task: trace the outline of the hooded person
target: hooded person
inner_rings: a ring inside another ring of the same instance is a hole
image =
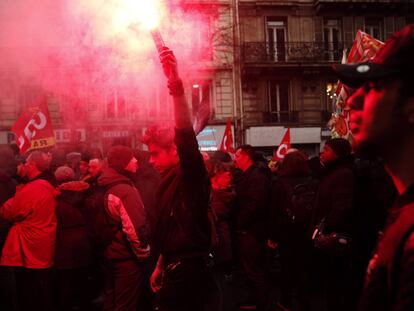
[[[150,254],[149,237],[149,228],[145,209],[138,191],[129,176],[137,171],[137,161],[131,148],[119,145],[111,147],[107,156],[108,166],[98,178],[98,185],[106,188],[104,206],[107,216],[108,224],[112,229],[113,237],[104,251],[105,265],[105,277],[104,310],[136,310],[138,298],[141,293],[146,277],[146,262]]]
[[[319,186],[312,215],[311,227],[313,232],[314,243],[317,255],[319,260],[315,261],[321,263],[320,267],[321,271],[321,280],[325,281],[324,283],[327,296],[327,304],[328,310],[351,310],[350,304],[351,302],[350,281],[349,277],[350,273],[349,240],[345,238],[352,234],[353,217],[354,187],[353,158],[351,152],[351,145],[346,139],[340,138],[335,138],[327,141],[320,155],[320,160],[323,167],[319,183]]]
[[[88,276],[86,268],[91,264],[91,248],[88,240],[86,224],[85,220],[81,212],[81,203],[83,191],[89,186],[86,182],[75,181],[75,173],[72,168],[65,166],[59,166],[54,173],[55,177],[60,189],[60,194],[57,199],[56,213],[57,221],[56,247],[55,256],[55,265],[57,297],[58,306],[59,310],[72,310],[77,307],[80,308],[85,308],[87,304],[87,297],[88,289],[86,285]]]

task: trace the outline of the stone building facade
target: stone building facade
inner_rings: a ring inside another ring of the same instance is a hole
[[[232,118],[236,144],[248,143],[269,154],[280,141],[287,127],[291,128],[292,144],[315,155],[319,150],[321,142],[331,135],[326,126],[334,106],[336,78],[331,68],[332,64],[342,61],[343,49],[349,49],[358,30],[362,30],[384,41],[389,35],[406,24],[414,22],[414,0],[379,0],[375,1],[329,0],[178,0],[187,14],[196,13],[203,16],[210,26],[191,42],[201,50],[207,45],[212,47],[211,52],[195,58],[185,72],[184,81],[189,103],[194,112],[202,100],[207,101],[212,111],[212,115],[205,133],[200,136],[200,145],[206,150],[214,150],[220,143],[227,119]],[[149,95],[143,96],[134,90],[113,91],[84,97],[81,101],[57,94],[46,94],[58,143],[63,146],[68,144],[81,143],[106,148],[116,141],[141,148],[139,139],[145,129],[153,122],[167,122],[172,120],[171,100],[164,85],[160,83]],[[22,83],[18,76],[10,72],[11,68],[0,68],[0,143],[8,143],[12,141],[11,127],[18,116],[42,90],[29,82]],[[80,86],[87,91],[89,85]]]

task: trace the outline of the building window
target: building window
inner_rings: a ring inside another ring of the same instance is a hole
[[[366,33],[379,40],[383,40],[383,29],[382,20],[378,18],[365,18],[365,25],[364,29]]]
[[[117,91],[112,93],[107,97],[106,106],[106,117],[110,119],[119,118],[125,118],[127,114],[126,113],[126,102],[124,96],[119,93]]]
[[[324,53],[325,59],[331,61],[335,61],[339,60],[342,54],[341,48],[342,34],[342,27],[341,20],[337,19],[324,19]]]
[[[267,51],[269,59],[273,61],[286,61],[286,36],[287,32],[286,27],[286,21],[276,18],[269,17],[267,20],[267,28],[266,32],[267,36]]]
[[[194,58],[200,61],[208,61],[213,59],[212,44],[212,36],[214,35],[211,31],[211,20],[209,16],[205,15],[206,16],[200,16],[200,20],[195,24],[194,33],[192,39],[193,53],[195,53]]]
[[[289,81],[269,81],[268,84],[269,109],[270,118],[269,118],[271,122],[287,122],[292,121],[290,117],[289,102]]]
[[[204,108],[208,111],[210,111],[211,103],[211,81],[203,81],[201,82],[194,82],[192,85],[192,97],[191,99],[193,117],[199,114],[200,110]]]

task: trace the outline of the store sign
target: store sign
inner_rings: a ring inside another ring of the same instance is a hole
[[[267,127],[252,127],[246,130],[246,143],[256,147],[276,146],[278,141],[281,141],[286,131],[284,127],[271,126]],[[321,127],[304,127],[302,128],[291,128],[291,143],[294,144],[319,144],[321,141]]]
[[[105,138],[115,138],[124,137],[128,137],[130,136],[130,132],[126,130],[119,130],[117,131],[103,131],[102,133],[102,137]]]
[[[225,125],[222,125],[218,126],[206,126],[203,131],[199,133],[197,137],[198,143],[201,151],[215,151],[219,149],[224,133],[225,129]]]
[[[54,130],[55,138],[56,142],[59,143],[81,142],[85,142],[86,140],[86,133],[85,129],[78,129],[74,130],[68,129],[56,129],[58,130]]]

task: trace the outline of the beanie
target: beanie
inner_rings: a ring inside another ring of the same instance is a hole
[[[334,138],[327,141],[326,140],[326,145],[327,145],[333,150],[336,155],[340,158],[346,157],[350,155],[352,150],[351,145],[349,141],[343,138]]]
[[[57,168],[54,174],[57,182],[59,183],[67,181],[73,181],[75,178],[75,174],[72,168],[71,168],[67,166],[61,166]]]
[[[132,149],[126,146],[121,145],[117,145],[110,148],[107,158],[108,162],[108,166],[116,170],[120,171],[124,170],[134,156]]]

